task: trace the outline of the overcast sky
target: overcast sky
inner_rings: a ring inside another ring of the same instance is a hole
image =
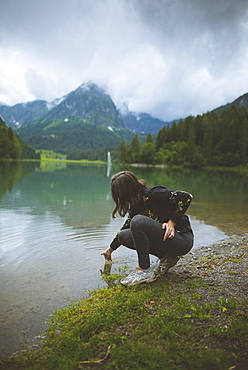
[[[12,105],[17,103],[41,99],[51,101],[66,94],[75,89],[84,82],[91,81],[104,88],[111,96],[119,109],[125,103],[131,111],[146,112],[165,121],[187,116],[201,114],[234,100],[248,91],[248,0],[0,0],[0,102]]]

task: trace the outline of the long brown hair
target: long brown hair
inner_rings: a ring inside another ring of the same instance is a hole
[[[114,175],[111,179],[111,186],[112,198],[116,205],[112,213],[112,217],[115,218],[117,213],[123,218],[133,207],[135,207],[140,199],[140,190],[145,187],[148,187],[144,180],[140,181],[137,178],[132,172],[128,171],[123,171]]]

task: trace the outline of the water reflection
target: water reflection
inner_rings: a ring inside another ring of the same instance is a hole
[[[25,176],[29,173],[33,172],[36,168],[40,166],[40,162],[28,162],[23,166],[21,162],[17,161],[0,161],[0,200],[4,194],[11,191],[14,185],[19,182],[21,178]]]
[[[39,162],[6,162],[0,164],[0,198],[7,192],[11,192],[16,183],[14,191],[3,201],[14,204],[18,207],[31,207],[33,213],[44,214],[48,210],[55,213],[62,221],[66,225],[74,228],[99,226],[105,223],[109,216],[113,206],[109,186],[109,176],[122,169],[118,166],[107,166],[107,176],[106,172],[106,166],[100,165],[80,165],[68,164],[62,161],[57,163],[45,162],[40,166]],[[224,172],[204,172],[185,170],[153,168],[128,168],[140,178],[145,178],[150,186],[162,184],[172,189],[182,189],[190,192],[195,196],[188,212],[191,216],[210,225],[216,226],[224,232],[230,234],[243,232],[248,227],[247,214],[247,177],[236,173]]]
[[[248,185],[248,173],[242,175],[237,173],[231,172],[201,171],[187,170],[181,170],[168,168],[164,169],[150,168],[145,169],[135,168],[134,171],[137,176],[146,178],[149,186],[164,184],[167,188],[176,189],[180,189],[188,191],[193,194],[194,198],[188,211],[190,215],[210,225],[216,226],[221,230],[229,235],[236,234],[241,234],[248,231],[248,214],[247,207],[248,195],[247,191]]]

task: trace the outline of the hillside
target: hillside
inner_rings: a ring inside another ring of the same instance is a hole
[[[166,122],[153,117],[146,113],[141,113],[127,112],[127,113],[122,116],[122,117],[125,127],[134,132],[140,134],[140,133],[145,134],[157,134],[159,130],[160,130],[165,126],[167,126],[171,124],[171,122]]]
[[[217,114],[221,114],[223,111],[229,109],[233,104],[236,108],[243,107],[247,110],[248,110],[248,93],[246,93],[238,98],[232,102],[225,105],[219,107],[213,110],[213,112],[216,112]]]
[[[74,151],[90,150],[105,147],[113,147],[118,146],[122,138],[130,140],[133,135],[131,131],[126,129],[119,113],[110,97],[102,90],[93,83],[83,84],[78,88],[62,98],[49,103],[41,101],[37,101],[25,104],[19,104],[13,107],[0,106],[0,114],[5,117],[8,125],[15,125],[15,130],[25,142],[37,149],[45,149],[57,151],[65,154]]]
[[[142,142],[146,134],[160,135],[160,131],[165,127],[169,128],[173,126],[172,122],[166,122],[153,117],[146,113],[129,112],[128,109],[122,114],[118,111],[110,96],[93,83],[83,84],[73,91],[68,94],[49,103],[42,100],[11,106],[0,105],[0,113],[7,125],[13,129],[24,141],[36,149],[43,149],[52,150],[66,154],[73,152],[82,152],[106,147],[110,148],[119,146],[123,138],[129,144],[135,133],[139,133]],[[213,112],[219,115],[224,111],[228,110],[233,104],[236,108],[243,107],[248,109],[248,94],[244,94],[233,102],[223,106],[216,108]],[[174,122],[178,123],[178,119]]]
[[[65,154],[71,152],[79,152],[87,150],[93,150],[104,147],[111,147],[118,146],[123,138],[129,142],[133,136],[133,133],[146,134],[150,133],[155,134],[168,123],[152,117],[145,113],[134,113],[126,111],[124,115],[120,114],[110,96],[93,83],[87,83],[80,86],[74,91],[49,103],[48,102],[39,100],[27,103],[10,106],[0,105],[0,114],[4,119],[7,125],[13,129],[25,141],[30,145],[37,149],[45,149],[57,151]]]
[[[63,122],[70,123],[71,120],[75,122],[78,118],[81,123],[89,123],[98,126],[105,126],[118,129],[125,128],[119,114],[111,98],[102,90],[91,82],[90,84],[83,84],[78,88],[70,93],[56,106],[49,111],[42,119],[41,122],[46,130],[53,126],[61,124]]]
[[[11,127],[7,127],[4,121],[0,118],[0,159],[15,159],[13,160],[22,159],[40,159],[40,155],[35,153],[35,150],[24,142],[22,139],[15,135]]]
[[[112,123],[116,121],[125,128],[135,133],[142,134],[157,134],[160,129],[167,125],[171,125],[171,122],[166,122],[153,117],[146,113],[129,112],[126,107],[124,114],[119,113],[113,103],[109,96],[104,93],[104,91],[92,83],[87,84],[82,84],[79,88],[65,96],[56,99],[51,102],[47,102],[42,100],[38,100],[31,102],[17,104],[13,106],[7,106],[0,103],[0,114],[3,118],[8,126],[15,130],[29,126],[38,123],[47,123],[48,126],[53,125],[58,120],[64,120],[68,122],[69,118],[82,118],[88,122],[94,119],[94,123],[102,125]],[[112,111],[112,117],[104,117],[107,110]],[[103,108],[101,113],[101,104]]]
[[[37,100],[32,102],[24,103],[17,104],[13,106],[0,105],[0,115],[4,120],[8,127],[10,127],[15,130],[21,127],[24,127],[29,125],[35,123],[48,112],[48,102],[41,100]]]

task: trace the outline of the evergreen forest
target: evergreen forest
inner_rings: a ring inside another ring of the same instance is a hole
[[[120,144],[117,148],[107,141],[102,143],[102,148],[93,150],[83,143],[80,135],[80,145],[83,150],[71,150],[67,155],[67,159],[76,160],[86,159],[107,161],[107,152],[111,151],[111,158],[112,162],[125,164],[136,163],[141,163],[153,165],[176,165],[195,168],[202,168],[208,166],[224,166],[232,167],[247,164],[248,140],[248,111],[243,107],[238,107],[233,105],[219,114],[215,111],[194,117],[190,115],[186,118],[165,126],[155,135],[148,134],[146,137],[141,134],[135,134],[132,138],[120,137]],[[12,128],[6,126],[5,122],[0,117],[0,159],[40,159],[40,154],[35,152],[33,148],[25,143],[18,135],[14,134]],[[90,135],[90,139],[84,132],[85,141],[92,139],[96,140],[96,135]],[[70,127],[68,127],[67,141],[72,136],[73,130],[70,133]]]
[[[243,107],[236,108],[233,104],[229,109],[225,110],[219,115],[214,111],[196,117],[190,116],[183,120],[181,119],[178,123],[174,122],[170,125],[162,128],[155,139],[148,133],[146,142],[141,145],[137,133],[133,138],[130,145],[126,144],[125,140],[121,141],[119,154],[121,163],[141,163],[152,164],[181,165],[188,167],[199,168],[207,166],[235,166],[247,164],[248,130],[248,111]]]
[[[35,150],[27,144],[19,137],[13,132],[12,128],[6,126],[5,122],[0,118],[0,159],[11,159],[15,160],[22,159],[40,159],[40,154],[35,152]]]

